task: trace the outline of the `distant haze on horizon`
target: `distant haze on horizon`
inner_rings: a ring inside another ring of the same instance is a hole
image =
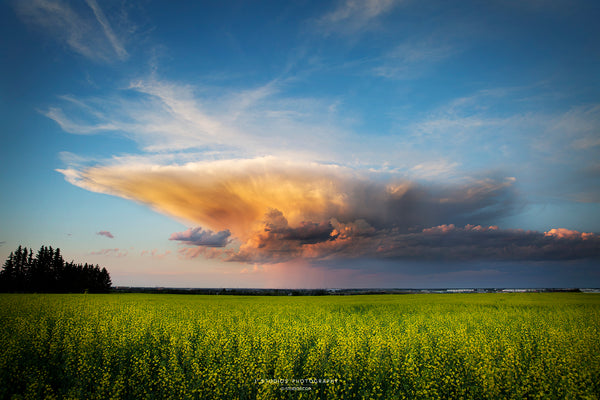
[[[0,214],[0,256],[3,262],[19,244],[37,250],[42,244],[61,248],[64,259],[98,264],[109,269],[114,286],[265,288],[367,288],[600,287],[600,8],[598,1],[444,1],[379,0],[359,1],[225,2],[10,0],[0,4],[2,124]]]

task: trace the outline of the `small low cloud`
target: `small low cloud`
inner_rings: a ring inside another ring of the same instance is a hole
[[[548,231],[543,234],[547,237],[553,237],[559,239],[582,240],[591,239],[595,238],[593,233],[578,232],[578,231],[561,228],[556,228]]]
[[[114,237],[112,233],[108,231],[100,231],[96,233],[97,235],[104,236],[108,238],[113,239]]]
[[[191,245],[211,247],[224,247],[229,243],[231,234],[229,230],[220,231],[215,233],[209,230],[203,230],[201,227],[191,228],[185,231],[171,234],[170,240],[179,241]]]

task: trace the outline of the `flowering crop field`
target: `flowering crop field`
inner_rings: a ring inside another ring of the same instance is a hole
[[[441,294],[299,297],[259,297],[144,294],[62,295],[0,294],[0,399],[29,399],[54,398],[85,399],[282,399],[294,398],[347,399],[498,399],[513,398],[596,399],[600,397],[600,295],[575,293],[503,294]]]

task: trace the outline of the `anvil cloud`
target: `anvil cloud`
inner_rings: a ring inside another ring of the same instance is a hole
[[[186,251],[188,256],[220,257],[228,261],[273,263],[289,261],[296,258],[315,259],[364,257],[401,259],[454,260],[490,259],[497,260],[530,260],[598,258],[599,241],[596,235],[561,229],[553,229],[545,233],[515,230],[500,230],[494,226],[481,226],[512,213],[515,201],[514,178],[468,180],[460,184],[446,185],[426,185],[399,179],[386,180],[338,166],[289,162],[272,157],[253,159],[204,162],[162,166],[156,165],[99,166],[81,170],[70,169],[61,171],[72,183],[89,190],[119,196],[145,204],[158,211],[199,227],[172,234],[171,239],[189,245],[224,249],[209,251]],[[240,248],[226,247],[232,238]]]
[[[514,178],[472,180],[459,185],[424,185],[401,179],[385,181],[369,178],[347,168],[313,163],[295,163],[270,157],[256,159],[215,161],[162,166],[145,164],[133,165],[98,166],[80,170],[74,169],[60,170],[71,183],[91,191],[115,195],[145,204],[160,212],[214,231],[229,230],[234,237],[243,241],[260,225],[264,215],[273,209],[281,212],[291,226],[295,228],[308,221],[319,223],[333,219],[350,222],[362,219],[377,229],[393,227],[405,231],[414,227],[428,227],[446,223],[468,223],[472,221],[483,223],[511,212],[514,196],[512,186]]]

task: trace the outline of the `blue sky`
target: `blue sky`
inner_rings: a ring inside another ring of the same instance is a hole
[[[61,248],[66,257],[106,265],[116,285],[206,287],[341,287],[600,286],[600,73],[600,6],[594,1],[504,1],[424,2],[388,0],[313,2],[192,2],[35,0],[2,2],[0,16],[2,60],[0,86],[2,185],[0,217],[0,255],[3,259],[20,244],[36,249],[43,244]]]

